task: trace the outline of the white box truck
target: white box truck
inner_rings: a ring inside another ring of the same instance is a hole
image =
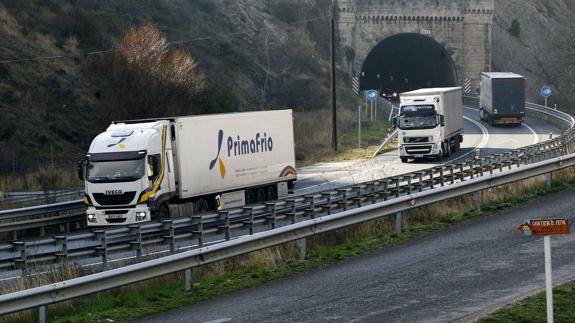
[[[480,110],[480,119],[492,125],[514,125],[519,126],[522,124],[525,113],[525,77],[514,73],[499,72],[485,73],[481,75]]]
[[[433,157],[441,159],[460,149],[460,145],[463,140],[463,104],[462,91],[460,87],[450,87],[448,88],[431,88],[421,89],[400,94],[400,102],[399,115],[394,118],[394,124],[399,130],[398,135],[400,160],[405,163],[410,159]]]
[[[292,110],[287,110],[207,115],[114,122],[102,133],[93,140],[86,158],[79,163],[80,169],[79,174],[85,181],[85,192],[84,201],[87,205],[87,222],[89,226],[117,225],[143,222],[156,218],[164,218],[242,206],[254,203],[285,197],[296,179]]]

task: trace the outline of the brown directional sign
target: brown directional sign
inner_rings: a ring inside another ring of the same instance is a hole
[[[530,220],[526,220],[523,224],[519,225],[517,229],[523,233],[527,236],[534,235],[541,235],[564,234],[569,234],[569,228],[568,219],[532,219]]]

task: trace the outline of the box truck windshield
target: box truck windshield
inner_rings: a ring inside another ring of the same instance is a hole
[[[399,128],[403,130],[410,129],[431,129],[437,127],[437,117],[435,109],[433,105],[410,105],[404,106],[401,109],[399,121]]]
[[[523,110],[524,98],[523,99],[524,91],[523,79],[497,79],[493,81],[494,107],[498,110],[497,114],[501,115],[510,114],[519,114]]]
[[[134,160],[99,161],[89,161],[87,165],[87,181],[94,183],[125,182],[135,181],[141,179],[145,174],[145,169],[144,158]]]

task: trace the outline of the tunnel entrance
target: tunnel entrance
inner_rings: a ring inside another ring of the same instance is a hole
[[[446,49],[432,38],[416,33],[403,33],[386,38],[370,51],[361,68],[360,86],[361,90],[376,89],[385,94],[399,93],[422,88],[456,86],[457,80],[455,65]]]

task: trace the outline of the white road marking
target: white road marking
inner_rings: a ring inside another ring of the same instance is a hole
[[[219,319],[207,321],[203,322],[205,323],[221,323],[228,322],[232,320],[231,318],[221,318],[223,319]]]
[[[462,158],[486,146],[486,145],[489,140],[489,134],[487,128],[482,124],[468,117],[464,116],[463,118],[470,122],[471,122],[477,126],[482,132],[483,136],[482,140],[479,145],[469,152],[465,154],[454,159],[450,160],[443,164],[444,165],[446,164]]]
[[[522,124],[534,135],[534,138],[533,145],[537,144],[539,141],[538,135],[534,130],[534,129],[525,123]]]

